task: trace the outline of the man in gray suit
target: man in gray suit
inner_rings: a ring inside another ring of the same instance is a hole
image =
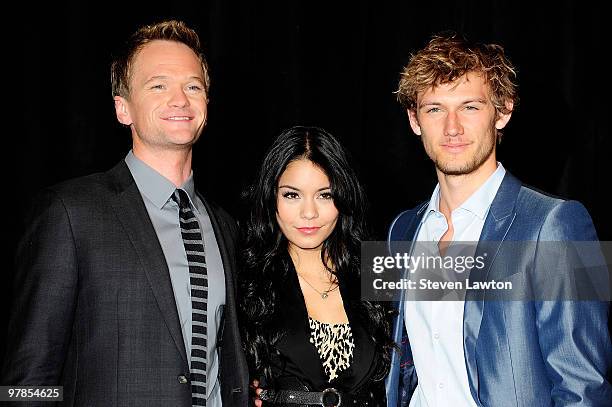
[[[228,214],[195,192],[192,169],[192,148],[206,124],[209,80],[207,67],[197,34],[180,21],[168,21],[140,28],[128,41],[125,52],[112,63],[113,93],[117,120],[131,129],[133,146],[127,157],[108,172],[75,179],[49,188],[41,194],[17,254],[15,281],[15,301],[11,317],[2,383],[9,385],[64,385],[64,406],[239,406],[247,404],[247,370],[236,323],[234,242],[236,225]]]

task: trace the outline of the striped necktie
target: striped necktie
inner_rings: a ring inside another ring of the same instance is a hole
[[[207,313],[208,283],[204,244],[202,233],[198,220],[192,210],[187,193],[183,190],[177,189],[171,198],[179,204],[179,217],[181,233],[188,262],[191,289],[192,311],[191,369],[192,401],[192,406],[206,406],[206,379],[207,357]]]

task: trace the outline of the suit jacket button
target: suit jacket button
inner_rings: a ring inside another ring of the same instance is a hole
[[[184,384],[188,383],[188,380],[186,376],[184,375],[179,375],[178,377],[178,381],[180,384]]]

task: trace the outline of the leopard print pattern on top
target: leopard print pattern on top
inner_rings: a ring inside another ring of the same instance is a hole
[[[351,365],[354,347],[352,332],[348,323],[338,324],[329,324],[320,322],[309,317],[309,323],[311,332],[310,341],[316,348],[323,365],[324,370],[329,382],[337,378],[339,373],[347,369]]]

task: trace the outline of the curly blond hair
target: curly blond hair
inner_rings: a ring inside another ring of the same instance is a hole
[[[455,33],[435,34],[425,48],[412,55],[408,64],[402,71],[397,94],[397,99],[405,109],[416,110],[418,93],[441,84],[451,83],[469,73],[477,73],[484,76],[485,82],[489,85],[492,102],[498,112],[505,114],[510,112],[507,106],[507,102],[512,102],[512,106],[516,106],[518,100],[516,78],[516,69],[505,54],[502,46],[495,44],[484,44],[470,43],[463,37]]]
[[[209,94],[210,80],[208,72],[208,66],[204,55],[202,51],[199,37],[197,33],[183,22],[178,20],[168,20],[157,23],[140,27],[128,40],[122,53],[116,57],[112,63],[111,70],[112,95],[128,98],[130,93],[129,82],[131,74],[131,69],[135,58],[139,51],[148,43],[155,40],[163,40],[179,42],[189,47],[197,56],[200,61],[203,70],[205,91],[207,95]]]

